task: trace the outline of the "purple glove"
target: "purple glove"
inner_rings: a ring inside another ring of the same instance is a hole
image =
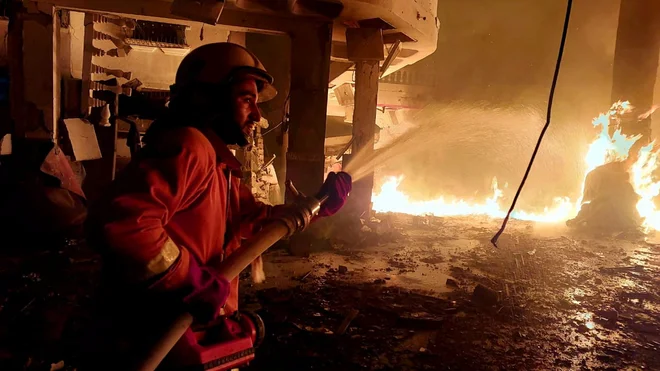
[[[342,172],[336,173],[333,172],[329,173],[325,182],[316,196],[319,199],[324,196],[328,196],[328,200],[322,205],[318,216],[323,217],[334,215],[336,213],[342,208],[352,188],[352,178],[348,173]]]
[[[191,313],[196,320],[202,323],[207,323],[216,319],[220,310],[224,305],[229,295],[230,287],[230,283],[224,278],[219,276],[210,268],[200,266],[194,257],[191,256],[189,271],[187,279],[187,292],[183,299],[187,310]]]

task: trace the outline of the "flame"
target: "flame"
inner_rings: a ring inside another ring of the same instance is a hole
[[[443,197],[435,200],[427,201],[411,201],[408,196],[397,189],[403,179],[403,177],[388,177],[387,181],[382,185],[381,192],[372,197],[373,209],[378,212],[396,212],[417,215],[422,215],[431,214],[437,216],[480,215],[485,215],[493,217],[498,217],[502,216],[497,200],[502,196],[502,192],[497,186],[497,182],[495,178],[493,180],[494,189],[491,197],[481,204],[471,204],[463,200],[459,200],[451,202],[445,201]]]
[[[452,216],[483,215],[499,219],[506,215],[506,210],[499,204],[504,192],[498,187],[497,178],[493,178],[491,196],[481,203],[472,203],[461,199],[449,201],[442,197],[434,200],[414,201],[398,189],[403,176],[385,178],[380,191],[372,196],[373,210],[379,212],[393,212],[417,215]],[[627,160],[632,147],[642,137],[641,135],[629,136],[623,134],[619,125],[621,116],[632,111],[634,107],[628,102],[619,101],[612,105],[608,112],[601,114],[592,121],[593,127],[600,127],[600,133],[589,146],[585,159],[586,170],[584,175],[581,189],[584,189],[584,182],[588,173],[600,166],[611,162]],[[654,149],[654,142],[640,149],[638,158],[630,169],[630,180],[634,190],[641,197],[636,208],[644,221],[642,226],[647,230],[660,230],[660,210],[656,209],[653,199],[660,194],[660,181],[655,181],[653,175],[658,165],[659,150]],[[540,222],[562,222],[576,216],[583,203],[582,194],[575,202],[566,197],[556,197],[551,206],[545,208],[542,213],[532,213],[524,211],[514,211],[511,216],[516,219]],[[639,116],[639,120],[648,117],[656,109],[655,105],[651,110]],[[616,124],[615,130],[610,134],[611,123]]]
[[[502,218],[506,216],[506,211],[501,206],[499,202],[504,192],[498,187],[497,179],[493,177],[492,188],[492,195],[482,203],[471,203],[461,199],[447,202],[444,197],[428,201],[411,201],[408,196],[397,189],[404,177],[398,177],[388,177],[382,186],[380,193],[374,194],[372,198],[373,210],[379,212],[393,212],[417,215],[452,216],[483,215],[495,218]],[[566,220],[574,214],[574,204],[567,198],[558,197],[554,201],[554,206],[545,208],[543,213],[530,213],[523,211],[514,211],[511,216],[516,219],[540,222],[554,222]]]
[[[641,138],[641,135],[629,137],[621,133],[621,128],[617,128],[612,135],[609,134],[610,124],[611,120],[616,120],[622,115],[631,112],[633,108],[629,102],[616,102],[607,113],[601,114],[593,120],[592,124],[596,127],[601,126],[601,131],[595,140],[590,144],[588,152],[585,159],[587,166],[585,176],[590,172],[597,167],[611,162],[624,160],[628,157],[630,149],[637,140]]]
[[[636,206],[639,215],[643,218],[643,226],[646,231],[655,230],[660,230],[660,211],[657,210],[653,199],[660,194],[660,181],[654,181],[653,173],[657,169],[658,163],[658,156],[659,150],[654,149],[654,141],[640,150],[639,157],[637,161],[632,165],[631,172],[631,183],[635,192],[641,197]]]

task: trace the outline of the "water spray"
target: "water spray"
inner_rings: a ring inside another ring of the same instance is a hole
[[[566,13],[557,61],[550,91],[545,124],[541,132],[521,182],[517,190],[511,205],[504,219],[501,227],[491,240],[491,243],[496,247],[499,238],[506,228],[508,222],[523,188],[528,177],[546,132],[549,127],[551,120],[551,115],[555,92],[564,52],[565,43],[568,31],[573,0],[568,0]]]

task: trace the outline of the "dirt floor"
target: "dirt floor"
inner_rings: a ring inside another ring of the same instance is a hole
[[[564,227],[553,227],[513,221],[495,249],[489,242],[500,221],[484,218],[428,218],[403,215],[377,215],[378,221],[369,222],[358,232],[337,234],[330,240],[313,244],[307,252],[274,249],[265,256],[266,283],[254,287],[245,273],[243,283],[244,308],[256,310],[266,322],[267,336],[249,370],[583,370],[660,370],[660,245],[649,243],[640,235],[617,235],[585,238],[572,234]],[[9,255],[0,261],[2,306],[0,313],[0,369],[46,370],[61,360],[67,370],[66,320],[81,315],[80,310],[90,299],[98,273],[98,258],[73,240],[59,249]],[[351,314],[355,316],[342,334],[341,324]]]
[[[329,246],[304,258],[290,256],[282,251],[273,251],[267,256],[266,273],[272,277],[265,287],[254,288],[250,301],[258,306],[268,326],[268,337],[250,370],[267,370],[276,365],[293,370],[541,370],[578,369],[611,370],[660,370],[660,302],[658,297],[660,246],[647,243],[638,236],[622,235],[588,239],[570,235],[564,227],[548,227],[513,221],[495,249],[489,241],[499,226],[495,220],[483,218],[415,218],[408,216],[381,216],[381,223],[372,223],[368,238],[361,243]],[[342,321],[353,309],[360,312],[343,335],[336,333]]]

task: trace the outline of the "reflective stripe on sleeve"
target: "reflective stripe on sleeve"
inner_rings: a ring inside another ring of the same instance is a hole
[[[150,279],[167,271],[176,261],[181,253],[180,250],[172,240],[168,237],[159,254],[155,257],[145,266],[144,279]]]

